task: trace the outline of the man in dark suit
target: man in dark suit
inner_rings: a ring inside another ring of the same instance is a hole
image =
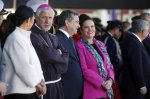
[[[82,95],[83,81],[81,68],[79,58],[76,51],[72,37],[73,35],[77,33],[77,29],[79,28],[79,19],[78,14],[68,10],[66,10],[61,13],[58,19],[58,24],[60,28],[56,33],[57,36],[62,44],[67,50],[69,53],[69,63],[67,72],[62,75],[62,82],[65,98],[66,99],[82,99]]]
[[[147,37],[143,40],[143,43],[145,47],[146,48],[149,55],[150,55],[150,26],[149,28],[149,33]],[[150,13],[143,13],[140,15],[140,19],[142,19],[146,21],[150,24]]]
[[[132,33],[128,34],[124,41],[123,42],[122,49],[123,61],[124,69],[122,83],[124,87],[123,90],[123,99],[149,99],[150,97],[149,93],[150,89],[150,58],[145,48],[142,43],[142,42],[146,37],[148,33],[149,26],[148,22],[141,19],[139,19],[134,21],[133,20],[132,27]]]
[[[64,99],[64,97],[61,82],[61,74],[67,71],[68,66],[68,62],[69,54],[61,45],[58,40],[56,36],[53,35],[48,32],[50,29],[52,25],[54,16],[54,12],[52,8],[47,4],[43,4],[39,6],[36,12],[36,22],[32,28],[31,31],[32,31],[31,36],[31,40],[34,47],[39,57],[41,63],[44,76],[47,89],[46,95],[43,96],[43,99]]]
[[[115,80],[116,80],[118,84],[120,84],[119,81],[120,83],[119,79],[120,73],[122,66],[122,59],[120,46],[118,40],[120,37],[121,36],[122,22],[118,20],[112,20],[114,21],[110,21],[106,22],[108,23],[107,29],[106,27],[107,32],[102,36],[101,40],[106,44],[108,53],[110,57],[111,63],[113,64],[115,72]]]

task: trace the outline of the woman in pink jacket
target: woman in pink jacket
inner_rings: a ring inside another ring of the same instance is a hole
[[[114,72],[113,67],[110,61],[105,45],[101,42],[95,39],[94,40],[95,32],[95,26],[93,20],[88,16],[84,14],[83,14],[79,16],[80,22],[80,27],[81,39],[76,42],[76,47],[79,54],[80,59],[81,63],[81,67],[83,72],[84,80],[84,86],[83,95],[83,99],[113,99],[113,92],[111,87],[113,83],[114,77]]]

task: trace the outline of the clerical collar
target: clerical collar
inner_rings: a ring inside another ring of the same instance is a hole
[[[38,29],[43,30],[38,26],[35,22],[35,25]]]

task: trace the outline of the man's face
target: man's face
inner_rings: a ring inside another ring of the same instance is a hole
[[[0,27],[3,21],[3,15],[0,15]]]
[[[148,30],[150,33],[150,16],[148,16],[144,19],[149,23],[149,30]]]
[[[121,34],[120,28],[116,27],[114,30],[114,36],[117,40],[118,39],[120,38],[122,33]]]
[[[53,22],[54,14],[53,12],[49,10],[50,11],[41,11],[39,15],[39,16],[36,17],[36,22],[39,27],[44,31],[46,31],[50,30],[51,27]]]
[[[147,36],[149,32],[149,29],[144,29],[142,32],[142,37],[144,40]]]
[[[80,27],[79,22],[79,17],[77,16],[73,16],[73,19],[70,21],[66,21],[68,22],[66,26],[67,26],[68,31],[70,35],[71,36],[77,33],[78,28]]]

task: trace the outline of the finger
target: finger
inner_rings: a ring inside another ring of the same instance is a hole
[[[107,83],[108,82],[104,82],[103,85],[105,86]]]
[[[108,90],[109,85],[108,87],[106,84],[105,88]]]
[[[38,87],[40,89],[42,89],[41,83]]]
[[[43,89],[41,92],[42,96],[43,95],[46,93]]]
[[[109,82],[110,81],[106,81],[105,84],[108,84]]]
[[[43,88],[43,96],[45,94],[47,89],[46,90],[46,86],[44,87]]]
[[[111,88],[110,84],[107,84],[106,86],[107,90]]]

